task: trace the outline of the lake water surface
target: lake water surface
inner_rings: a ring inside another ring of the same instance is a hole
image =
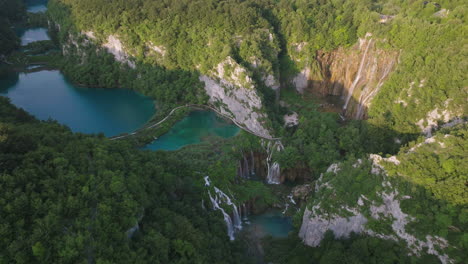
[[[0,95],[9,97],[13,104],[24,109],[37,118],[42,120],[53,119],[70,127],[74,132],[93,133],[103,133],[107,136],[112,136],[133,131],[141,126],[150,119],[155,112],[155,105],[151,99],[129,90],[121,89],[105,89],[77,87],[68,82],[58,70],[48,70],[31,73],[20,73],[0,81]]]
[[[268,235],[280,238],[287,237],[289,232],[293,230],[291,218],[283,215],[280,211],[273,210],[262,214],[258,215],[249,216],[250,225],[247,226],[247,232],[255,232],[256,236],[261,237]]]
[[[214,112],[208,111],[193,111],[185,118],[174,125],[169,132],[165,134],[146,147],[147,149],[156,150],[176,150],[181,148],[184,146],[192,144],[196,144],[208,139],[210,137],[216,136],[226,138],[233,137],[238,133],[240,129],[234,125],[217,116]]]
[[[50,37],[48,36],[47,29],[45,28],[34,28],[32,29],[19,29],[18,28],[17,33],[21,40],[21,45],[24,46],[32,42],[46,40],[50,40]]]
[[[36,13],[41,12],[45,12],[47,9],[47,0],[26,0],[25,3],[27,8],[27,12]]]

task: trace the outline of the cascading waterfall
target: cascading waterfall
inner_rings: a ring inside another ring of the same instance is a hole
[[[284,214],[285,214],[289,208],[290,204],[292,205],[296,205],[296,203],[293,197],[293,194],[289,194],[287,197],[288,200],[287,200],[285,204],[285,208],[283,212],[281,213]]]
[[[215,210],[220,210],[222,213],[227,226],[227,233],[231,241],[235,239],[234,234],[234,228],[233,223],[230,216],[227,214],[223,208],[219,206],[218,200],[213,198],[210,191],[208,191],[209,196],[213,206],[214,211]]]
[[[126,231],[127,238],[131,239],[134,235],[136,232],[140,230],[140,227],[139,222],[143,219],[144,215],[143,211],[138,217],[138,219],[136,221],[135,225]]]
[[[250,173],[249,164],[246,156],[244,155],[243,154],[244,170],[244,178],[249,179],[250,177]]]
[[[251,158],[251,175],[255,175],[255,161],[253,151],[250,152]]]
[[[254,155],[253,151],[250,151],[250,154],[249,154],[242,152],[242,157],[238,162],[238,171],[237,173],[240,178],[247,179],[251,179],[251,177],[255,175],[255,164]]]
[[[270,184],[280,184],[280,167],[279,163],[275,162],[273,162],[273,164],[268,163],[268,170],[267,183]]]
[[[366,92],[362,92],[360,97],[358,111],[356,112],[355,119],[357,119],[362,118],[363,114],[363,110],[364,106],[368,104],[369,100],[374,97],[383,85],[384,84],[384,80],[390,73],[394,66],[395,62],[393,62],[388,65],[383,74],[379,80],[376,86],[376,88],[365,96]]]
[[[362,58],[357,74],[350,88],[344,105],[343,110],[346,110],[348,106],[350,100],[353,94],[354,90],[361,78],[361,76],[364,66],[368,51],[372,43],[372,39],[370,39]]]
[[[140,229],[139,223],[137,221],[136,224],[128,230],[126,232],[127,238],[131,239],[136,232]]]
[[[215,194],[213,198],[210,190],[208,190],[208,194],[214,210],[219,210],[223,214],[224,220],[227,226],[227,233],[231,241],[235,239],[234,234],[236,230],[242,230],[242,223],[239,211],[240,209],[234,204],[229,196],[215,186],[213,187]],[[228,206],[232,206],[232,217],[223,209],[222,204],[226,204]],[[206,187],[211,187],[211,182],[207,175],[204,179]]]
[[[267,183],[270,184],[281,184],[280,171],[280,164],[276,162],[272,162],[272,157],[274,152],[277,151],[282,151],[284,148],[280,140],[274,141],[268,141],[268,143],[262,140],[262,145],[266,149],[267,155],[267,161],[266,159],[267,167]]]

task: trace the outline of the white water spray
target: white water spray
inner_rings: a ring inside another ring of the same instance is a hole
[[[242,223],[239,211],[240,209],[234,204],[229,196],[219,189],[217,187],[213,186],[215,193],[214,198],[212,195],[210,190],[208,190],[208,194],[214,210],[219,210],[223,215],[227,228],[227,233],[231,241],[235,239],[234,234],[236,230],[242,230]],[[224,204],[232,207],[232,217],[227,213],[221,205]],[[211,183],[209,176],[204,177],[205,182],[205,186],[210,187]]]
[[[262,141],[262,145],[266,149],[267,155],[267,161],[266,159],[267,167],[267,183],[270,184],[281,184],[280,169],[280,164],[272,161],[272,157],[274,152],[277,151],[282,151],[284,148],[280,140],[277,141],[270,141],[267,143],[264,142],[266,141]]]
[[[343,109],[346,110],[348,106],[350,100],[353,94],[354,90],[361,78],[361,76],[364,66],[368,51],[369,47],[371,46],[372,40],[373,39],[370,39],[362,58],[360,64],[357,74],[349,90]]]

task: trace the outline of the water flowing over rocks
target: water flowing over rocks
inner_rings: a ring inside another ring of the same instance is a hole
[[[211,189],[207,191],[214,211],[219,210],[223,215],[227,228],[227,234],[231,240],[235,240],[235,232],[242,229],[242,222],[241,218],[242,210],[242,206],[236,206],[230,197],[225,193],[219,189],[215,186],[212,185],[208,175],[204,179],[206,188],[212,187],[214,192],[212,195]],[[224,209],[227,207],[232,207],[231,215]],[[223,209],[223,205],[225,206]]]
[[[273,155],[275,151],[281,151],[285,148],[279,140],[266,142],[262,139],[262,145],[264,148],[267,154],[267,158],[266,162],[267,166],[267,175],[266,182],[269,184],[280,184],[282,183],[281,174],[280,164],[272,159]]]
[[[255,163],[256,156],[255,156],[253,151],[250,151],[246,153],[242,153],[242,157],[240,161],[239,159],[238,170],[237,175],[241,178],[246,179],[250,179],[251,177],[256,175],[256,161]]]
[[[350,48],[339,48],[331,52],[318,51],[315,57],[315,61],[311,64],[306,65],[302,70],[292,81],[298,92],[303,93],[307,92],[309,87],[314,94],[322,96],[339,96],[342,98],[344,115],[349,118],[359,119],[363,119],[367,117],[367,110],[370,105],[372,100],[377,94],[387,78],[396,67],[399,55],[398,51],[383,50],[377,47],[377,43],[386,41],[373,39],[369,32],[365,37],[361,38],[357,44]],[[297,51],[302,51],[302,48]]]

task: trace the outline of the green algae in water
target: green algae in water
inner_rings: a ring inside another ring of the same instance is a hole
[[[169,132],[160,137],[152,143],[146,146],[146,149],[155,150],[177,150],[187,145],[200,143],[210,137],[216,136],[226,138],[233,137],[241,130],[236,126],[219,117],[214,113],[210,111],[192,111],[189,115],[179,122],[174,125]]]
[[[247,225],[247,231],[255,232],[259,237],[263,237],[269,235],[273,237],[282,238],[287,237],[289,232],[292,231],[292,222],[290,217],[285,216],[279,211],[270,211],[264,214],[249,216],[250,225]]]

